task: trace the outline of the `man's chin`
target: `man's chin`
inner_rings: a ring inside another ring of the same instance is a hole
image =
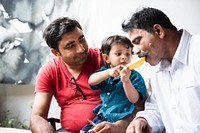
[[[88,57],[84,57],[79,60],[77,60],[77,63],[80,64],[84,64],[86,62],[87,58]]]
[[[146,61],[148,63],[152,66],[157,66],[155,65],[159,64],[160,61],[156,62]]]
[[[84,54],[80,55],[77,57],[75,58],[77,59],[76,62],[78,64],[84,64],[86,61],[88,57],[88,54],[85,52]]]

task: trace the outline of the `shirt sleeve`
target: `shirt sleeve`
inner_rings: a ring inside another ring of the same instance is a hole
[[[100,89],[101,89],[104,84],[105,81],[106,83],[106,80],[105,80],[100,83],[96,85],[90,85],[91,89],[95,90]],[[93,74],[98,72],[103,71],[109,68],[109,66],[103,66],[98,70],[96,70]]]
[[[49,63],[48,63],[44,65],[43,65],[39,71],[36,79],[35,89],[35,93],[38,92],[48,92],[53,93],[53,80],[51,76],[52,75],[53,75],[52,71],[49,66]]]
[[[147,120],[149,125],[151,126],[153,130],[152,132],[155,133],[153,132],[157,133],[161,133],[165,130],[164,125],[162,121],[162,119],[159,112],[159,108],[158,110],[156,99],[153,90],[150,96],[149,96],[145,102],[145,110],[143,111],[138,112],[136,115],[135,119],[139,117],[143,117]]]

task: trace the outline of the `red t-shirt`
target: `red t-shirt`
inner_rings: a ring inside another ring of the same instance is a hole
[[[97,104],[101,103],[100,96],[100,91],[94,91],[89,87],[88,80],[89,77],[93,72],[101,67],[101,62],[100,53],[99,49],[91,49],[90,47],[88,54],[88,58],[86,62],[84,63],[83,68],[76,80],[76,82],[86,96],[87,98],[86,100],[82,100],[82,95],[78,99],[76,93],[76,92],[72,86],[71,81],[70,81],[72,77],[61,58],[55,58],[44,65],[41,68],[38,74],[36,82],[35,92],[48,92],[52,93],[55,97],[58,103],[61,108],[61,117],[60,119],[62,128],[73,133],[75,133],[79,132],[82,127],[88,123],[86,118],[91,119],[93,119],[94,115],[92,111],[96,106]]]

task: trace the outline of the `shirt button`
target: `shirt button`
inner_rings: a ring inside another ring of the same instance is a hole
[[[110,95],[110,92],[107,92],[107,95]]]
[[[107,104],[104,104],[104,107],[107,107]]]

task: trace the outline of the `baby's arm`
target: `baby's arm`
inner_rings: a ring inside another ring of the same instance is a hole
[[[96,85],[107,79],[107,78],[111,76],[111,77],[115,77],[114,78],[119,76],[120,74],[121,66],[117,66],[103,71],[97,72],[91,75],[88,81],[89,84],[92,85]]]
[[[123,84],[124,90],[127,97],[131,103],[135,103],[137,102],[139,98],[139,94],[137,90],[136,90],[132,84],[132,83],[129,77],[130,77],[131,71],[126,67],[124,67],[121,71],[120,73],[122,82]]]

